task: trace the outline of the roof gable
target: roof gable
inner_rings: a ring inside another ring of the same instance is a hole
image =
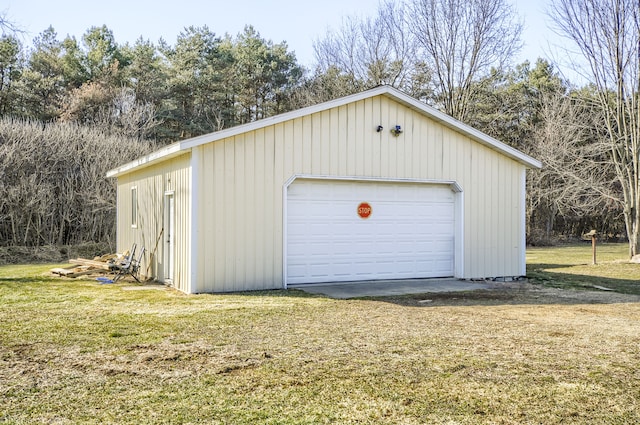
[[[489,136],[447,115],[428,105],[413,98],[390,86],[380,86],[363,92],[263,119],[250,123],[176,142],[147,155],[108,171],[107,177],[116,177],[185,153],[198,146],[281,123],[376,96],[382,95],[392,99],[424,115],[445,126],[465,135],[475,141],[520,163],[529,168],[541,168],[542,164],[537,160],[512,147]]]

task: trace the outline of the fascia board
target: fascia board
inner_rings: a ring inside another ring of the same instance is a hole
[[[106,174],[107,178],[117,177],[137,169],[142,168],[185,153],[185,150],[182,145],[182,142],[178,142],[162,148],[151,153],[143,156],[135,160],[110,170]]]

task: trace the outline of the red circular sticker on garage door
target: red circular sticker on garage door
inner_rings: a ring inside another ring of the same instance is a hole
[[[364,219],[368,218],[371,214],[372,213],[372,209],[371,205],[367,202],[363,202],[358,205],[357,212],[360,217]]]

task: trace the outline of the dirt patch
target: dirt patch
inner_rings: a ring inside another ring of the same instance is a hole
[[[434,293],[384,297],[379,299],[401,305],[425,307],[444,306],[461,306],[517,304],[527,305],[536,304],[546,305],[551,304],[567,305],[586,304],[607,304],[640,302],[640,296],[613,292],[607,289],[587,288],[583,290],[552,288],[530,283],[505,283],[496,285],[490,289],[459,292]]]

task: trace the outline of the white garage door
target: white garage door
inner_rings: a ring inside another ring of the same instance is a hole
[[[295,180],[287,190],[287,280],[289,284],[391,279],[449,277],[454,275],[454,194],[449,186],[432,184],[394,183],[312,180]],[[364,218],[359,215],[360,206],[364,217],[368,211],[371,206],[370,216]]]

